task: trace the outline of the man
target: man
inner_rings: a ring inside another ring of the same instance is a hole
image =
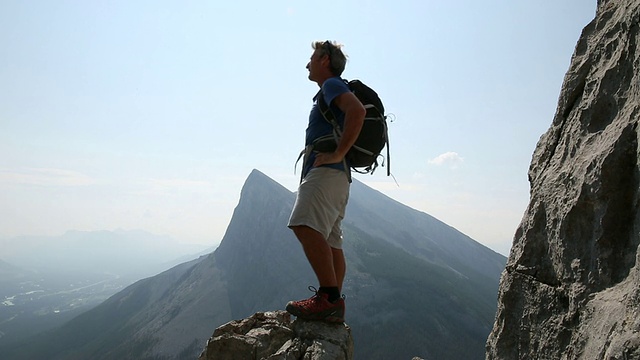
[[[316,294],[309,299],[288,302],[286,311],[302,319],[335,322],[344,322],[345,305],[341,292],[346,269],[346,264],[342,248],[342,234],[341,225],[348,199],[350,183],[350,169],[344,157],[359,135],[365,116],[365,108],[340,77],[346,65],[346,58],[338,44],[326,41],[313,43],[314,51],[307,66],[310,80],[316,82],[321,89],[316,97],[309,118],[305,142],[306,148],[301,182],[298,189],[297,198],[288,224],[298,239],[319,283],[319,289],[311,288]],[[319,152],[314,150],[312,146],[313,141],[323,136],[333,134],[334,128],[325,118],[320,110],[319,101],[324,101],[333,113],[342,131],[334,152]]]

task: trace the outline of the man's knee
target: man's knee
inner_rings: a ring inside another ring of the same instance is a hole
[[[318,239],[325,240],[321,233],[314,229],[308,226],[304,225],[299,225],[297,226],[292,226],[290,227],[299,241]]]

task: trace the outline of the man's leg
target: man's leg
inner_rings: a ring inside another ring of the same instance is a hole
[[[307,226],[293,226],[292,229],[302,246],[305,254],[318,280],[320,287],[340,287],[344,273],[338,278],[335,267],[334,250],[328,244],[322,235],[315,230]],[[344,264],[344,257],[342,261]]]
[[[344,318],[345,308],[340,289],[344,276],[344,258],[341,252],[331,247],[340,248],[341,237],[339,226],[339,221],[344,215],[344,209],[348,195],[349,184],[341,171],[328,168],[315,168],[309,172],[300,185],[297,196],[288,225],[294,232],[302,246],[305,254],[317,278],[320,288],[315,291],[315,295],[307,299],[288,302],[286,306],[287,311],[297,317],[307,320],[322,320],[332,322],[342,322]],[[325,235],[324,230],[329,230],[331,236]],[[336,241],[336,234],[340,238]]]
[[[331,248],[332,255],[333,261],[333,266],[334,272],[339,290],[342,292],[342,287],[346,271],[346,263],[342,249]]]
[[[336,249],[331,248],[321,233],[307,226],[290,226],[302,245],[305,254],[318,280],[320,287],[314,296],[308,299],[297,301],[291,301],[287,303],[286,310],[297,317],[307,320],[321,320],[332,322],[340,323],[344,321],[344,315],[345,311],[344,300],[340,298],[340,287],[334,266],[334,253]],[[345,263],[343,257],[342,260],[338,259],[337,264],[342,270],[341,264]],[[341,284],[344,275],[340,275],[339,280]]]

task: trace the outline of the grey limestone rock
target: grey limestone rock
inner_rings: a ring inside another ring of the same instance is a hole
[[[344,324],[334,324],[319,322],[298,320],[292,321],[290,315],[282,310],[273,312],[259,312],[245,319],[229,322],[217,328],[208,342],[198,360],[349,360],[353,359],[353,341],[350,328]]]
[[[585,27],[578,42],[559,97],[559,103],[550,129],[541,137],[533,156],[529,171],[531,194],[529,206],[515,235],[512,249],[500,282],[498,308],[493,329],[487,341],[486,359],[640,359],[640,206],[640,159],[638,122],[640,115],[640,0],[599,0],[595,19]]]

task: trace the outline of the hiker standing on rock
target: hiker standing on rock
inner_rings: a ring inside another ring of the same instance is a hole
[[[341,225],[348,199],[351,179],[349,166],[344,158],[356,140],[362,127],[366,111],[363,105],[340,77],[346,65],[346,57],[337,43],[329,41],[312,43],[314,51],[306,67],[309,72],[308,78],[319,85],[320,90],[314,98],[314,103],[310,113],[305,142],[305,152],[301,182],[298,189],[296,201],[288,224],[300,242],[307,258],[319,282],[319,288],[310,287],[316,294],[307,300],[291,301],[286,305],[286,310],[297,317],[308,320],[323,320],[333,322],[344,322],[345,305],[341,292],[346,270],[346,263],[342,248],[342,234]],[[333,126],[325,118],[320,110],[319,101],[324,101],[333,113],[342,131],[340,138],[333,142],[333,149],[325,150],[313,146],[315,139],[334,135]]]

